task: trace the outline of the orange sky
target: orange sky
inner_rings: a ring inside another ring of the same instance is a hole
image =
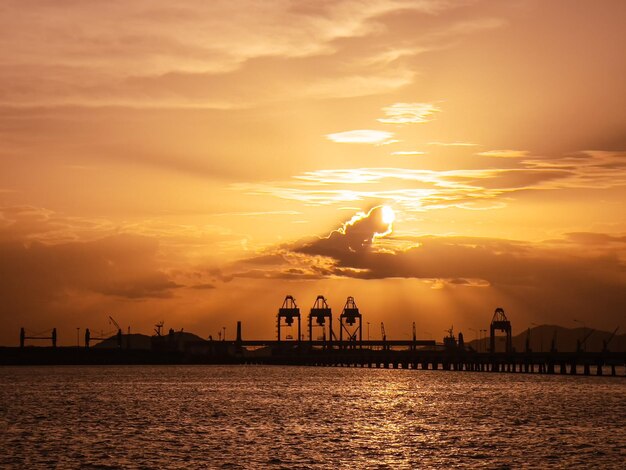
[[[504,307],[517,334],[534,322],[578,326],[573,319],[601,329],[626,328],[626,58],[625,1],[321,1],[72,1],[5,0],[0,7],[0,153],[0,344],[16,345],[21,325],[34,332],[57,326],[61,344],[75,344],[76,327],[109,330],[108,314],[134,331],[150,333],[155,322],[207,336],[226,326],[229,336],[240,319],[247,338],[273,338],[276,313],[286,294],[292,294],[306,313],[319,293],[325,295],[337,316],[348,295],[354,296],[366,322],[385,325],[389,338],[408,338],[414,320],[420,337],[440,339],[451,324],[473,339],[475,330],[486,328],[495,307]],[[380,218],[383,204],[396,213],[390,234]]]

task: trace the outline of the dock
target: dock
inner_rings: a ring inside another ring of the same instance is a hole
[[[320,367],[341,367],[505,373],[564,375],[626,376],[626,351],[615,352],[608,349],[617,329],[605,340],[601,351],[587,351],[585,345],[593,330],[586,332],[576,345],[576,351],[557,351],[556,332],[552,339],[549,351],[531,351],[529,329],[524,351],[517,351],[513,348],[511,323],[502,308],[495,308],[490,327],[489,347],[480,352],[465,344],[462,332],[455,336],[451,327],[442,344],[430,339],[418,339],[414,322],[412,338],[400,340],[388,339],[381,322],[381,339],[363,339],[363,317],[353,297],[348,297],[339,319],[339,335],[333,329],[332,310],[323,296],[318,296],[308,316],[306,327],[308,338],[302,333],[301,314],[293,296],[286,296],[276,316],[276,338],[268,340],[243,339],[242,323],[238,320],[235,340],[228,340],[220,333],[219,338],[181,341],[182,331],[177,334],[172,328],[167,334],[162,333],[163,321],[156,325],[155,334],[150,339],[150,349],[133,349],[129,341],[125,341],[119,324],[109,316],[117,330],[107,340],[114,342],[115,347],[99,348],[89,342],[105,338],[91,336],[89,328],[85,332],[84,347],[57,347],[57,328],[38,335],[28,335],[23,327],[20,331],[20,348],[0,347],[0,365],[23,365],[82,364],[86,365],[149,364],[245,364],[286,365]],[[497,331],[504,333],[504,351],[497,351]],[[26,340],[51,341],[51,346],[26,345]],[[284,333],[292,330],[298,331],[295,338]]]

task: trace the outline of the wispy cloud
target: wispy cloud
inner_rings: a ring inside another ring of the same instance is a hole
[[[567,172],[568,176],[560,180],[550,183],[551,188],[565,187],[576,188],[601,188],[618,187],[626,184],[626,151],[614,152],[610,151],[588,150],[574,154],[549,158],[531,157],[523,160],[523,164],[528,168],[547,171],[560,171]]]
[[[251,194],[266,194],[311,205],[328,205],[367,201],[374,202],[386,201],[394,203],[406,211],[425,211],[453,207],[471,210],[487,210],[505,207],[509,198],[519,191],[578,188],[595,188],[614,187],[626,184],[626,152],[600,152],[596,151],[561,157],[519,159],[515,168],[490,168],[480,169],[434,170],[403,168],[368,168],[328,169],[307,172],[294,176],[293,180],[279,183],[239,184],[231,188]]]
[[[429,103],[396,103],[382,109],[386,117],[377,119],[379,122],[393,124],[423,123],[432,120],[432,117],[435,113],[440,111],[440,109],[434,105]]]
[[[508,149],[506,150],[493,150],[480,152],[475,155],[490,157],[507,158],[519,158],[528,156],[528,151],[516,150],[512,150]]]
[[[422,151],[395,151],[391,153],[391,155],[402,156],[412,156],[423,155],[426,153]]]
[[[14,206],[0,206],[0,243],[12,243],[56,245],[64,243],[81,242],[91,242],[124,234],[128,234],[153,240],[159,240],[159,253],[162,258],[179,259],[193,256],[204,251],[208,244],[225,253],[233,250],[233,245],[242,239],[242,235],[219,225],[174,224],[157,217],[139,221],[115,222],[103,218],[70,216],[40,207],[24,205]]]
[[[422,170],[388,167],[390,168],[371,168],[335,169],[311,171],[295,177],[296,179],[320,183],[367,183],[380,182],[387,179],[397,180],[425,182],[431,184],[448,185],[452,187],[459,187],[463,185],[453,181],[447,182],[445,177],[462,177],[473,176],[478,177],[486,172],[482,170],[469,170],[447,171]]]
[[[212,214],[214,216],[239,216],[250,217],[272,215],[301,215],[302,213],[298,211],[288,210],[276,210],[274,211],[264,211],[242,212],[228,212]]]
[[[501,194],[503,190],[482,188],[476,181],[489,177],[490,172],[485,170],[470,170],[448,171],[418,170],[401,168],[360,168],[356,169],[320,170],[297,175],[294,182],[282,184],[236,184],[232,188],[251,194],[269,194],[283,199],[294,200],[313,205],[329,205],[349,202],[372,201],[387,201],[396,204],[405,210],[416,211],[455,206],[459,206],[482,199],[492,199]]]
[[[335,97],[340,96],[360,96],[393,90],[412,82],[415,73],[409,62],[412,56],[435,48],[457,32],[440,27],[442,38],[415,38],[402,46],[401,51],[389,54],[398,45],[385,16],[401,10],[428,19],[455,7],[439,0],[412,1],[390,0],[323,2],[319,5],[280,0],[271,3],[243,0],[236,2],[214,1],[191,1],[175,5],[162,0],[147,2],[111,2],[105,6],[96,2],[75,2],[69,11],[62,2],[37,2],[25,10],[20,2],[8,0],[0,17],[0,41],[11,54],[5,54],[0,72],[0,103],[19,106],[76,104],[86,106],[196,107],[233,108],[295,96]],[[350,38],[360,39],[376,33],[377,47],[347,49],[340,41]],[[387,61],[395,60],[391,68],[378,58],[385,53]],[[309,66],[322,73],[306,73]],[[250,86],[255,93],[241,92]],[[75,27],[88,24],[89,28]]]
[[[376,130],[354,130],[350,131],[340,132],[326,135],[327,139],[337,143],[348,143],[371,144],[382,144],[391,140],[394,135],[392,132]]]
[[[452,147],[469,147],[478,146],[478,144],[469,142],[459,142],[461,141],[453,142],[444,142],[434,141],[432,142],[428,142],[427,145],[437,146]]]

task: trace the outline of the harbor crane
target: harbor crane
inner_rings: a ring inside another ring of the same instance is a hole
[[[490,352],[495,353],[496,345],[496,341],[495,332],[496,330],[504,332],[506,336],[505,343],[505,352],[508,353],[512,352],[512,330],[511,323],[506,316],[503,308],[497,307],[494,313],[490,327]]]
[[[155,329],[154,329],[156,336],[161,336],[162,334],[162,330],[164,326],[164,321],[160,321],[159,323],[155,324]]]
[[[349,347],[353,349],[358,345],[360,349],[362,346],[362,316],[355,302],[354,297],[349,296],[344,307],[342,312],[339,317],[340,330],[339,331],[339,341],[341,348]],[[343,337],[344,332],[346,335],[348,343],[344,344]]]
[[[526,337],[525,342],[525,352],[528,353],[532,352],[531,345],[531,330],[532,329],[528,328]]]
[[[332,312],[327,302],[326,298],[322,295],[318,295],[310,312],[308,318],[308,325],[309,341],[313,341],[313,328],[316,327],[322,330],[322,340],[325,346],[330,346],[333,338],[332,319]],[[326,344],[327,338],[326,332],[328,329],[328,339],[330,343]],[[313,321],[313,320],[315,320],[315,325]]]
[[[616,334],[619,329],[619,326],[614,329],[609,338],[602,341],[603,343],[602,353],[603,352],[609,352],[609,351],[608,347],[610,343],[614,338]]]
[[[551,341],[550,352],[552,353],[556,353],[557,351],[557,330],[555,327]]]
[[[92,336],[89,328],[85,328],[85,334],[84,338],[85,344],[85,348],[89,349],[91,340],[101,341],[109,339],[115,332],[116,338],[116,343],[118,348],[122,348],[122,329],[112,316],[108,315],[109,323],[115,327],[114,331],[106,332],[108,333],[101,332],[99,336]]]
[[[112,316],[109,316],[109,322],[113,324],[119,332],[120,330],[121,332],[121,328],[120,326]]]
[[[282,305],[278,310],[277,319],[277,338],[278,342],[282,342],[281,331],[281,327],[286,328],[291,327],[296,319],[297,321],[297,341],[300,342],[301,338],[301,323],[300,310],[297,305],[294,297],[287,294]],[[288,335],[285,339],[293,339],[292,335]]]
[[[578,339],[577,342],[576,348],[576,352],[580,353],[581,352],[586,351],[586,343],[589,338],[595,330],[591,329],[582,339]]]

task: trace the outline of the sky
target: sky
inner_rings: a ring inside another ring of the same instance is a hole
[[[0,344],[17,345],[20,326],[34,333],[57,327],[60,344],[76,344],[76,329],[111,332],[110,316],[130,331],[150,334],[157,322],[206,337],[223,329],[232,338],[237,320],[243,321],[243,338],[267,339],[275,337],[276,313],[286,295],[293,295],[305,318],[317,295],[325,295],[336,319],[349,296],[354,297],[374,340],[383,321],[389,339],[409,339],[414,321],[420,338],[441,340],[449,326],[473,339],[487,328],[496,307],[503,307],[517,334],[538,323],[603,329],[626,328],[626,12],[625,1],[511,1],[373,0],[259,1],[69,0],[4,0],[0,6],[0,314]]]

